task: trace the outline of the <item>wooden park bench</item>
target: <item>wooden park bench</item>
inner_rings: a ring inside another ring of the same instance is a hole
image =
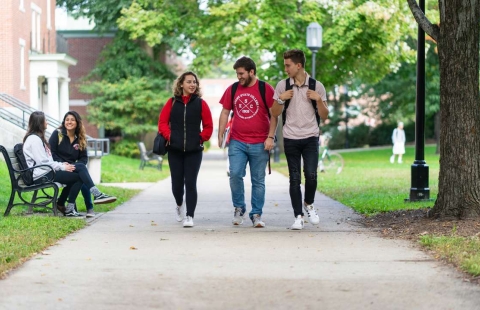
[[[139,148],[140,152],[140,159],[141,161],[139,169],[143,170],[145,166],[150,166],[155,167],[159,170],[161,171],[162,169],[163,157],[155,154],[154,155],[152,151],[147,151],[144,142],[138,142],[137,144]]]
[[[66,185],[52,181],[54,180],[45,178],[44,182],[39,184],[34,184],[29,186],[25,185],[20,174],[23,170],[19,170],[18,162],[13,150],[13,148],[7,150],[5,147],[0,145],[0,150],[5,160],[9,174],[12,188],[10,197],[4,216],[8,216],[13,207],[20,205],[29,207],[29,212],[32,212],[34,207],[38,207],[52,210],[55,216],[58,215],[57,200],[59,189]],[[30,199],[21,195],[25,193],[33,193],[33,197]],[[44,166],[50,168],[55,174],[55,171],[49,165],[39,165],[25,170],[33,169],[36,167]],[[13,203],[17,194],[21,201],[17,203]],[[53,194],[45,192],[46,189],[52,189]],[[51,207],[47,206],[51,203]]]

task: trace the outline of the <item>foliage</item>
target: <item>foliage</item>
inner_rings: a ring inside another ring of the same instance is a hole
[[[142,141],[145,134],[157,130],[158,115],[163,104],[168,98],[170,93],[165,90],[164,85],[161,81],[154,79],[130,77],[129,79],[124,79],[111,83],[104,80],[85,84],[81,86],[81,90],[85,93],[90,94],[94,97],[89,103],[88,110],[89,114],[88,118],[93,124],[101,126],[108,130],[121,129],[125,135],[133,137],[138,141]]]
[[[118,156],[130,158],[139,158],[140,154],[140,153],[139,149],[136,143],[138,142],[138,141],[127,139],[123,139],[119,141],[118,142],[112,143],[111,149],[111,153],[116,155]]]
[[[118,20],[119,28],[131,33],[131,37],[143,39],[152,46],[157,46],[163,43],[169,44],[176,52],[182,52],[188,47],[196,56],[193,62],[194,69],[203,74],[224,61],[230,61],[241,55],[248,55],[257,61],[259,69],[259,77],[274,84],[283,77],[283,52],[288,48],[299,48],[306,51],[307,57],[312,54],[305,47],[306,28],[310,22],[316,22],[322,25],[324,30],[323,47],[318,51],[319,61],[316,67],[322,82],[328,87],[356,78],[374,82],[380,79],[412,54],[410,49],[404,42],[403,36],[413,31],[409,25],[413,20],[404,1],[362,1],[356,0],[336,2],[308,0],[304,1],[248,0],[219,1],[213,0],[199,2],[191,0],[175,2],[171,1],[142,0],[135,2],[127,9],[122,9],[122,15]]]
[[[158,79],[162,86],[160,89],[165,89],[175,77],[163,63],[156,61],[136,42],[130,40],[125,32],[119,31],[111,43],[109,43],[101,53],[95,68],[89,74],[86,78],[88,80],[104,80],[113,83],[122,79],[127,79],[131,77],[148,77],[152,79]]]

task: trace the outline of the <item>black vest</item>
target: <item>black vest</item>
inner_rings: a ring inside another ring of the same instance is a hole
[[[202,102],[201,98],[195,95],[192,95],[189,102],[185,105],[183,102],[181,97],[174,97],[170,118],[170,124],[171,132],[169,149],[173,150],[186,152],[203,151],[203,144],[200,140],[201,125],[202,117]]]

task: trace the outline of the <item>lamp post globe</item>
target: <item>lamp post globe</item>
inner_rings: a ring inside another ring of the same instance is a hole
[[[308,25],[307,29],[306,38],[306,44],[308,48],[312,51],[312,77],[315,78],[315,59],[316,53],[322,46],[322,33],[323,29],[322,28],[318,23],[314,22],[313,22]]]

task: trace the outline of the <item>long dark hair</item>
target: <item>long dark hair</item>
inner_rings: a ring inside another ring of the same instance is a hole
[[[195,94],[199,97],[203,96],[202,95],[201,93],[200,82],[197,76],[194,72],[190,71],[187,71],[180,75],[176,80],[174,84],[173,89],[174,96],[176,96],[180,97],[183,95],[183,91],[182,87],[181,87],[187,75],[190,75],[195,77],[197,87],[194,93]]]
[[[80,116],[76,111],[68,111],[65,115],[63,119],[62,123],[59,128],[61,129],[65,129],[65,120],[68,115],[72,115],[75,118],[77,125],[75,129],[75,134],[78,138],[79,148],[81,150],[85,150],[87,146],[86,136],[86,132]]]
[[[45,145],[49,146],[49,145],[45,138],[45,130],[46,132],[45,120],[46,120],[44,112],[40,111],[35,111],[30,115],[29,120],[27,132],[25,136],[24,137],[23,142],[25,142],[28,136],[32,135],[33,134],[39,136]]]

